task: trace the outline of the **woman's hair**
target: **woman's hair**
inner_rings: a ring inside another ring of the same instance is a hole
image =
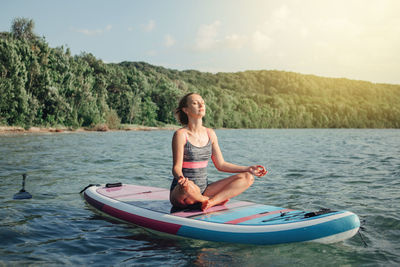
[[[183,125],[187,125],[188,123],[188,117],[186,113],[182,110],[185,107],[187,107],[187,101],[189,97],[190,96],[197,93],[192,92],[183,96],[180,100],[178,106],[175,111],[175,114],[178,121]]]

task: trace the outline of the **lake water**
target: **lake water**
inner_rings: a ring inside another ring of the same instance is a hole
[[[307,129],[303,130],[216,130],[225,160],[244,165],[256,163],[265,165],[270,172],[264,177],[256,180],[252,187],[237,198],[271,205],[303,210],[317,210],[321,208],[346,209],[358,214],[365,229],[361,232],[364,240],[358,235],[344,242],[327,245],[312,243],[301,243],[267,246],[241,245],[173,238],[99,216],[83,201],[79,191],[90,183],[118,182],[163,187],[169,187],[171,180],[171,145],[172,131],[160,131],[126,132],[7,135],[0,136],[0,266],[56,266],[60,265],[107,266],[336,266],[398,266],[400,262],[400,130]],[[13,195],[21,189],[22,173],[27,173],[26,190],[34,196],[31,200],[13,200]],[[211,164],[209,171],[211,181],[225,177],[224,173],[218,173]]]

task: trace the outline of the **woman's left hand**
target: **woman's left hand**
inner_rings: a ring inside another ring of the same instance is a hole
[[[254,165],[249,167],[249,171],[254,175],[260,177],[261,177],[267,174],[267,171],[264,166],[260,165]]]

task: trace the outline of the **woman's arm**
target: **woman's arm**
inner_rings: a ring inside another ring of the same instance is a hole
[[[180,184],[182,182],[180,177],[184,177],[182,171],[183,160],[184,150],[184,146],[186,142],[186,138],[185,131],[184,129],[180,129],[175,132],[172,140],[172,144],[173,162],[172,173],[175,180],[176,178]]]
[[[210,137],[212,144],[212,160],[217,170],[224,172],[235,173],[246,172],[250,172],[254,175],[258,176],[262,176],[266,174],[266,171],[264,167],[260,165],[246,166],[242,166],[227,162],[224,159],[221,151],[219,146],[217,137],[215,133],[211,128],[210,131]]]

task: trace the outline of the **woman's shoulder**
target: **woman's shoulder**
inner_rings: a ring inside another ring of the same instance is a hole
[[[187,129],[183,127],[178,129],[175,131],[175,134],[186,134],[187,133]]]
[[[214,142],[217,138],[215,131],[211,128],[206,128],[207,133],[211,141]]]
[[[181,128],[177,130],[176,130],[174,134],[174,137],[177,138],[185,138],[186,140],[187,136],[187,129],[185,128]]]
[[[205,128],[207,132],[207,134],[211,134],[215,135],[215,131],[211,128],[209,128],[205,127]]]

